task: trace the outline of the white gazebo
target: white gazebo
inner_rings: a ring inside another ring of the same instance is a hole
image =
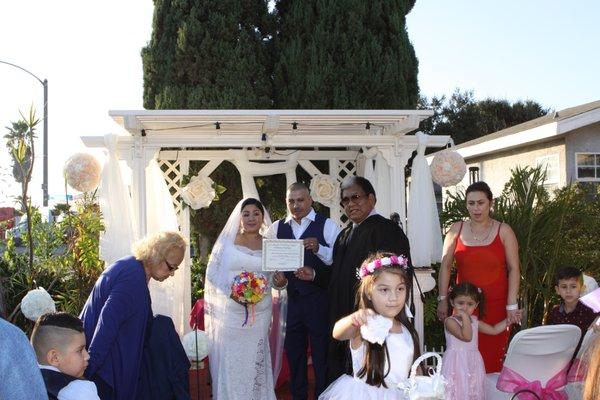
[[[405,185],[405,166],[415,150],[422,153],[425,147],[444,147],[450,141],[448,136],[407,135],[417,130],[420,122],[434,114],[429,110],[160,110],[118,111],[108,113],[126,131],[127,135],[85,136],[81,138],[87,147],[108,149],[115,169],[116,160],[125,161],[132,173],[131,187],[121,192],[121,199],[131,200],[130,217],[133,238],[165,227],[164,209],[156,197],[168,191],[174,212],[180,231],[189,238],[189,209],[182,206],[181,181],[188,171],[190,161],[208,161],[200,173],[207,177],[224,161],[230,161],[239,169],[244,196],[257,195],[253,177],[284,173],[289,184],[295,181],[296,167],[301,166],[310,176],[325,175],[340,182],[345,176],[355,174],[370,178],[377,193],[377,211],[385,217],[396,211],[407,228],[407,193]],[[190,272],[188,259],[170,293],[157,301],[153,288],[153,311],[171,315],[179,331],[184,332],[190,308]],[[426,262],[416,271],[422,291],[427,291],[435,287]],[[341,226],[348,222],[338,201],[328,203],[331,218]],[[100,203],[115,206],[114,187],[108,187],[103,183]],[[415,321],[418,332],[423,337],[423,309],[419,297],[415,296],[417,314]],[[102,210],[108,220],[106,236],[117,224],[121,230],[123,223],[116,218],[114,212]],[[421,203],[414,215],[408,215],[409,220],[427,217],[431,207]],[[411,244],[411,254],[429,244],[415,239]],[[328,162],[328,171],[321,171],[312,163],[317,160]],[[157,171],[161,171],[164,182],[153,180]],[[131,243],[120,240],[123,253]]]

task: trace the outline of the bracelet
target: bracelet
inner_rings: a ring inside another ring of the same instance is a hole
[[[448,297],[445,295],[440,295],[437,297],[437,301],[439,302],[444,300]]]
[[[518,310],[518,304],[516,303],[514,304],[508,304],[506,305],[506,309],[507,311],[511,311]]]

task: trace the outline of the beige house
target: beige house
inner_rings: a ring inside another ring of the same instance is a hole
[[[596,188],[600,181],[600,100],[554,112],[539,118],[484,136],[458,145],[456,149],[465,159],[468,169],[462,182],[449,190],[464,189],[473,181],[482,180],[487,182],[495,196],[500,194],[511,174],[511,170],[517,166],[531,166],[544,165],[547,169],[547,185],[549,189],[557,188],[576,181],[589,183]]]

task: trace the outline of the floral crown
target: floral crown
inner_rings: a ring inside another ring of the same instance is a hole
[[[386,266],[394,265],[399,266],[406,270],[408,266],[408,258],[403,255],[397,256],[392,254],[392,256],[380,258],[374,260],[368,263],[363,263],[357,270],[357,277],[362,280],[362,279],[371,274],[377,269]]]

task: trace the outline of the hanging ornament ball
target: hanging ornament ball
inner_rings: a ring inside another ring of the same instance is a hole
[[[443,187],[452,186],[461,182],[466,173],[466,164],[463,157],[456,151],[450,148],[438,152],[434,157],[430,167],[433,181]]]
[[[69,186],[78,191],[83,192],[89,192],[95,189],[99,185],[101,174],[101,166],[98,160],[90,154],[84,153],[76,153],[67,160],[64,167],[64,175]]]
[[[42,314],[56,312],[55,304],[51,296],[44,288],[40,287],[29,291],[24,297],[21,302],[21,310],[24,316],[28,319],[35,322]]]

